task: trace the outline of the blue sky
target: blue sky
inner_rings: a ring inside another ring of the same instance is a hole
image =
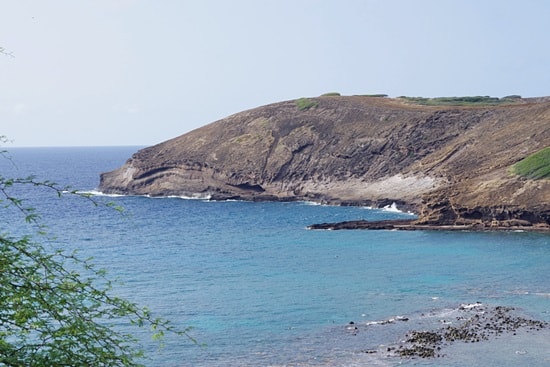
[[[0,0],[0,46],[15,57],[0,54],[0,133],[14,141],[9,146],[62,146],[153,145],[240,111],[279,101],[334,92],[344,95],[382,93],[395,97],[403,95],[432,97],[441,96],[487,95],[499,97],[516,94],[526,97],[550,95],[550,49],[547,38],[550,33],[550,1],[538,0],[515,1],[497,0],[281,0],[273,1],[251,0],[156,0]]]

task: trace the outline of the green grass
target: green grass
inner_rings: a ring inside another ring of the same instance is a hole
[[[444,106],[448,105],[457,106],[476,106],[495,105],[515,103],[521,101],[521,96],[516,95],[512,95],[501,98],[486,96],[475,96],[453,97],[439,97],[433,98],[400,96],[400,98],[412,103],[421,105],[438,106]]]
[[[364,95],[360,95],[358,96],[365,97],[370,97],[381,98],[385,98],[389,96],[386,94],[362,94]]]
[[[309,109],[318,105],[318,102],[309,98],[300,98],[295,101],[297,108],[301,111],[303,111]]]
[[[512,166],[512,172],[523,177],[534,179],[550,179],[550,147],[547,147],[533,154],[518,162]]]

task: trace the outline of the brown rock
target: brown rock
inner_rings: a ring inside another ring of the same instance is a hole
[[[378,98],[353,96],[312,98],[316,103],[309,108],[300,110],[295,101],[276,103],[236,114],[160,144],[141,150],[132,156],[121,168],[101,175],[100,190],[107,193],[162,195],[183,195],[200,194],[218,199],[235,198],[250,200],[309,200],[336,204],[384,206],[395,201],[402,207],[415,210],[419,215],[419,223],[429,225],[461,225],[491,227],[550,226],[550,180],[529,180],[510,174],[510,166],[528,155],[550,145],[550,100],[546,98],[518,100],[509,105],[473,107],[411,105],[400,99]]]

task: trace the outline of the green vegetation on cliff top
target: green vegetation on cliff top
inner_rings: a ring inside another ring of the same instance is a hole
[[[529,156],[518,162],[512,166],[512,172],[516,174],[527,178],[534,179],[550,179],[550,147],[547,147]]]
[[[397,98],[411,104],[430,106],[491,106],[513,104],[522,102],[522,97],[519,95],[510,95],[501,98],[488,96],[472,96],[450,97],[436,97],[432,98],[424,97],[419,97],[401,96]],[[295,102],[299,110],[303,111],[317,106],[317,102],[309,98],[298,98]],[[359,96],[368,97],[379,97],[384,98],[389,96],[386,94],[365,94]],[[320,97],[335,96],[341,96],[341,94],[337,92],[323,93]]]
[[[301,111],[303,111],[309,109],[318,105],[318,102],[312,99],[308,98],[300,98],[295,101],[297,108]]]
[[[510,95],[502,98],[486,96],[475,96],[453,97],[439,97],[433,98],[400,96],[399,98],[406,100],[408,102],[421,105],[436,106],[443,106],[447,105],[460,106],[497,105],[515,103],[521,101],[521,96],[517,95]]]

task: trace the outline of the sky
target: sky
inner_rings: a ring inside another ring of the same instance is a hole
[[[391,96],[421,96],[428,97],[486,95],[500,97],[513,94],[530,97],[550,95],[550,20],[550,1],[538,0],[290,0],[0,0],[0,46],[5,51],[0,56],[0,135],[8,136],[10,146],[82,146],[153,145],[238,112],[271,103],[332,92],[348,95],[382,93]]]

